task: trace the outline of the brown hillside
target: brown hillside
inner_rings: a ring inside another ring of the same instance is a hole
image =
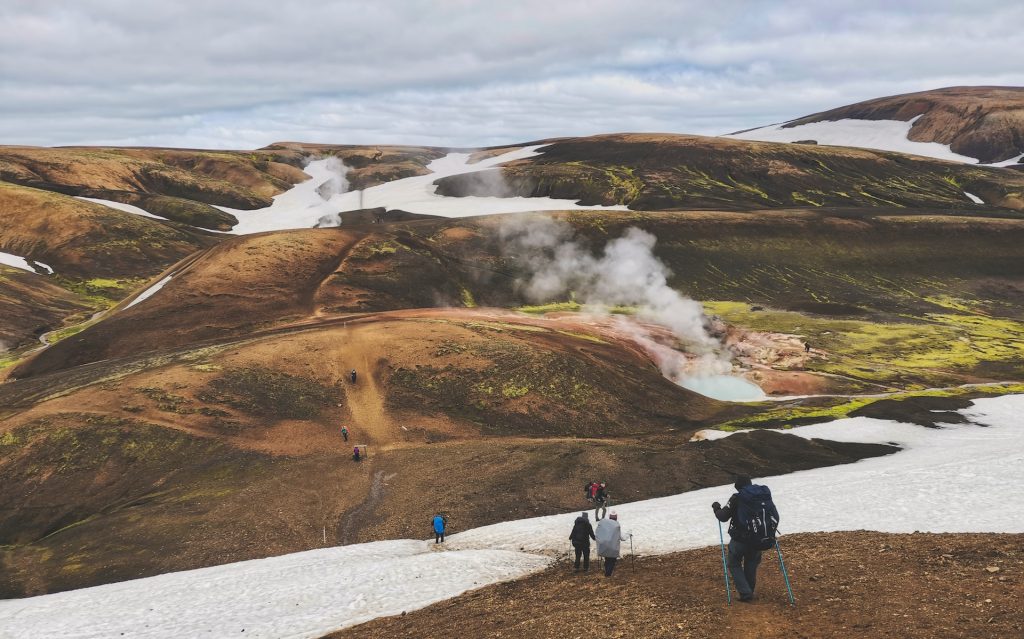
[[[329,543],[422,535],[424,487],[430,486],[430,500],[448,510],[457,529],[579,508],[579,485],[598,476],[610,482],[619,500],[659,496],[728,481],[734,473],[770,474],[846,462],[891,451],[889,447],[830,444],[765,432],[713,442],[688,442],[693,430],[712,421],[750,411],[700,397],[668,382],[634,346],[607,333],[582,334],[576,321],[523,319],[470,310],[423,312],[406,311],[333,322],[142,358],[110,360],[43,377],[0,384],[0,478],[6,489],[0,497],[0,596],[21,596],[320,547],[326,530]],[[359,465],[350,460],[352,444],[369,445],[369,459]],[[345,380],[351,367],[360,373],[356,385]],[[351,442],[341,441],[340,425],[350,428]]]
[[[154,220],[112,209],[57,193],[0,182],[0,249],[31,258],[50,265],[58,276],[76,279],[97,277],[130,278],[147,278],[198,249],[213,244],[216,240],[207,235],[201,235]]]
[[[908,138],[913,141],[949,144],[954,152],[976,158],[983,163],[999,162],[1024,154],[1024,87],[983,87],[953,87],[874,99],[811,115],[786,123],[785,128],[814,122],[850,119],[907,121],[919,116],[912,126]]]
[[[798,605],[790,607],[774,553],[766,553],[759,574],[759,595],[753,604],[726,604],[718,546],[660,557],[641,557],[633,568],[625,558],[610,580],[598,574],[574,574],[565,563],[521,580],[486,587],[418,611],[373,621],[329,635],[333,638],[440,639],[456,634],[475,638],[522,637],[559,639],[597,635],[611,637],[730,639],[740,636],[773,639],[793,638],[820,639],[848,636],[870,639],[888,637],[988,639],[1006,639],[1024,634],[1024,535],[960,534],[924,534],[902,535],[862,532],[786,535],[781,542]]]
[[[61,324],[64,318],[93,309],[93,305],[79,295],[53,284],[48,276],[29,273],[25,271],[0,265],[0,316],[3,320],[0,324],[0,361],[5,357],[5,351],[37,342],[40,335]]]

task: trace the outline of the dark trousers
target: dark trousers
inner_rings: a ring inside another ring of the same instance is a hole
[[[729,543],[728,550],[728,566],[736,589],[742,598],[752,598],[756,583],[756,573],[762,558],[762,552],[755,547],[742,541],[732,538]]]
[[[590,544],[578,545],[574,543],[573,546],[575,553],[575,561],[574,568],[577,572],[580,568],[581,556],[583,560],[583,571],[589,571]]]
[[[436,532],[435,530],[435,543],[441,543],[445,541],[444,537],[446,533],[442,532]]]
[[[604,572],[606,577],[611,577],[615,567],[618,560],[618,558],[608,557],[604,557]]]

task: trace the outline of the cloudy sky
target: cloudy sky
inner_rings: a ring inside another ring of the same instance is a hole
[[[644,0],[314,0],[170,0],[1,0],[0,5],[0,144],[100,144],[251,148],[282,140],[481,146],[549,137],[619,131],[654,131],[715,134],[776,122],[868,98],[953,85],[1024,85],[1024,2],[831,0],[827,2]]]

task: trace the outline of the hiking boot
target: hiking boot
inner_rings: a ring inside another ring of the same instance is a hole
[[[752,603],[754,598],[752,594],[747,594],[749,595],[742,595],[739,597],[739,601],[745,603]]]

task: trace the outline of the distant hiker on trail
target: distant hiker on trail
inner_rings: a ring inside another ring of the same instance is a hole
[[[432,523],[435,536],[435,544],[442,543],[445,541],[445,535],[447,523],[447,518],[441,514],[436,514]]]
[[[341,430],[341,433],[346,443],[348,440],[348,432],[347,428],[343,426]]]
[[[610,497],[605,483],[603,482],[597,485],[594,495],[595,509],[595,520],[600,521],[604,518],[607,513],[608,507],[610,504]]]
[[[779,518],[778,512],[772,500],[770,491],[767,487],[753,484],[749,477],[738,477],[734,485],[737,492],[731,496],[724,508],[716,501],[712,505],[715,515],[720,522],[730,521],[728,532],[730,539],[728,547],[728,567],[741,602],[749,602],[753,600],[756,583],[756,573],[762,558],[762,551],[772,548],[775,543],[775,534]]]
[[[356,446],[353,450],[353,461],[357,462],[361,462],[361,457],[360,450],[358,446]]]
[[[809,353],[811,349],[809,342],[805,342],[804,345],[804,347],[805,353]]]
[[[628,538],[621,535],[621,527],[617,519],[617,513],[612,512],[607,519],[603,519],[598,523],[596,531],[597,553],[605,560],[605,577],[611,577],[620,554],[620,543]]]
[[[355,369],[352,369],[350,373],[350,383],[355,384],[357,380],[357,374]]]
[[[575,552],[574,572],[579,572],[581,555],[583,559],[583,568],[584,572],[589,572],[590,544],[590,539],[596,539],[593,528],[588,518],[587,512],[582,512],[580,516],[576,518],[574,525],[569,537]]]

